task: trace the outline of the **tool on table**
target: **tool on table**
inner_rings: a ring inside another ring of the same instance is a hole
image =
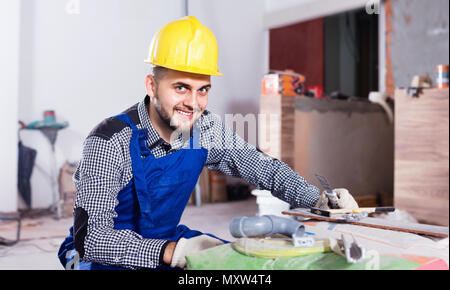
[[[326,210],[318,208],[311,208],[312,213],[328,217],[344,218],[346,222],[354,222],[362,220],[364,218],[368,217],[370,213],[391,212],[395,211],[395,207],[364,207],[366,208],[350,209],[334,209]]]
[[[368,217],[368,213],[366,212],[354,211],[351,213],[344,214],[344,219],[348,222],[350,223],[359,221],[366,217]]]
[[[380,218],[371,217],[367,217],[357,221],[351,222],[351,224],[356,225],[376,228],[420,234],[439,237],[449,237],[449,227],[432,225],[389,220]],[[295,209],[283,211],[282,214],[288,215],[297,216],[314,220],[333,222],[348,223],[341,213],[341,215],[324,216],[311,211],[311,208],[295,208]]]
[[[336,209],[339,208],[338,203],[338,199],[336,193],[334,193],[330,187],[326,178],[320,175],[316,174],[315,175],[316,177],[319,181],[325,191],[325,193],[327,196],[330,202],[332,208]]]
[[[351,241],[348,235],[341,234],[341,239],[336,239],[330,238],[329,241],[331,250],[336,253],[340,255],[345,257],[348,263],[357,263],[363,260],[365,255],[365,248],[358,244],[353,234],[351,234],[353,241]]]
[[[368,216],[368,214],[372,213],[393,212],[395,211],[395,207],[362,207],[355,209],[322,209],[314,207],[310,209],[310,212],[315,214],[320,215],[327,217],[342,217],[342,215],[351,214],[359,214]]]
[[[320,253],[333,251],[340,255],[345,257],[348,263],[355,263],[361,261],[364,257],[364,250],[356,241],[353,236],[353,242],[343,235],[341,239],[329,238],[316,240],[305,234],[305,226],[297,221],[291,219],[274,216],[248,217],[234,217],[230,224],[230,232],[232,236],[238,239],[231,244],[232,248],[239,253],[254,257],[271,259],[296,257],[316,253]]]

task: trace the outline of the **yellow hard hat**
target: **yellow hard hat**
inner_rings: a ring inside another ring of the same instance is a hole
[[[212,32],[205,26],[200,23],[199,20],[192,16],[187,16],[179,20],[168,23],[155,34],[152,40],[149,51],[149,58],[144,62],[175,70],[200,74],[221,76],[223,74],[217,69],[218,53],[218,47],[217,42]]]

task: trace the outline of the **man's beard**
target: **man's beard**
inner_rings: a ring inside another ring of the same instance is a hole
[[[175,120],[172,120],[173,117],[171,119],[169,112],[163,109],[160,102],[155,102],[155,110],[158,114],[161,120],[169,127],[173,130],[176,131],[176,130],[184,132],[192,132],[193,124],[198,120],[194,119],[194,118],[196,114],[200,111],[201,111],[200,107],[193,109],[193,119],[192,124],[190,121],[189,127],[183,126],[182,121],[178,121],[181,123],[177,124],[176,124]],[[172,116],[176,116],[175,115],[176,107],[174,107],[173,110],[174,112]]]
[[[155,110],[158,114],[161,120],[169,127],[173,130],[177,130],[177,127],[171,121],[171,119],[167,111],[163,110],[159,102],[158,101],[155,105]]]

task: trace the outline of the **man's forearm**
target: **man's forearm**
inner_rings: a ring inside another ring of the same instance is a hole
[[[294,207],[312,207],[318,201],[320,193],[319,189],[307,181],[282,161],[272,158],[259,151],[253,146],[246,144],[246,147],[242,149],[212,149],[210,156],[212,161],[215,156],[223,155],[218,158],[219,162],[206,164],[209,169],[221,172],[228,175],[241,178],[260,189],[270,190],[273,195],[287,202]]]
[[[173,254],[177,243],[175,242],[169,242],[165,248],[164,251],[163,258],[163,262],[168,265],[170,265],[172,261]]]
[[[206,165],[208,169],[221,172],[227,175],[241,178],[260,189],[265,189],[271,191],[273,195],[287,202],[294,207],[312,207],[319,199],[320,192],[314,185],[310,184],[302,177],[282,161],[269,157],[244,140],[222,122],[220,117],[210,113],[205,116],[203,121],[205,129],[202,135],[202,145],[209,150]]]

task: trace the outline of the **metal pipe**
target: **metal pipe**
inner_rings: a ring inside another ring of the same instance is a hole
[[[189,14],[189,0],[185,0],[184,3],[184,13],[185,15],[183,16],[188,16]]]

